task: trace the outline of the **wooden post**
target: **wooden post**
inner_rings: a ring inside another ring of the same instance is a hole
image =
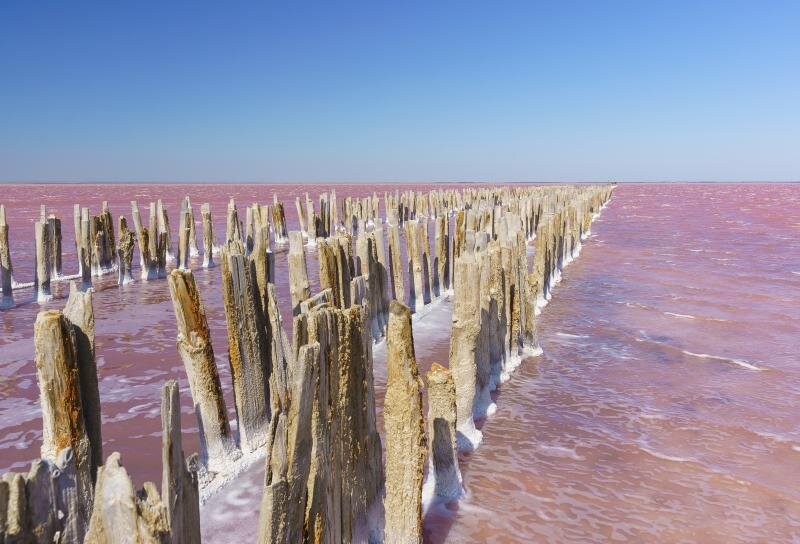
[[[480,304],[480,270],[472,254],[466,253],[456,260],[455,266],[453,316],[449,360],[449,367],[452,373],[456,390],[458,445],[460,450],[471,450],[481,441],[482,433],[474,427],[473,409],[476,392],[476,360],[481,327]]]
[[[435,272],[434,291],[436,296],[440,296],[450,289],[450,282],[449,251],[450,241],[448,217],[446,213],[442,213],[437,217],[436,224],[435,249],[435,266],[433,267]]]
[[[188,212],[187,226],[189,230],[189,257],[196,257],[200,254],[197,242],[195,218],[190,200],[188,196],[186,196],[186,200]]]
[[[434,362],[427,376],[428,398],[427,435],[429,440],[428,475],[425,485],[429,490],[430,495],[450,499],[459,498],[463,492],[457,454],[456,437],[456,394],[453,378],[449,370]]]
[[[173,258],[173,248],[170,225],[167,211],[160,198],[156,203],[156,213],[157,217],[156,226],[156,230],[151,230],[150,236],[156,236],[157,241],[161,239],[161,234],[165,235],[164,240],[164,250],[166,258],[170,260]]]
[[[213,254],[214,248],[214,238],[210,204],[205,202],[201,207],[201,213],[203,232],[203,242],[204,246],[203,257],[203,267],[210,268],[214,266]]]
[[[8,308],[13,307],[14,303],[13,298],[13,269],[12,267],[8,234],[9,228],[6,220],[5,207],[0,204],[0,287],[2,290],[2,298],[0,301],[0,308]]]
[[[36,258],[35,279],[35,284],[37,295],[37,301],[41,303],[50,300],[52,297],[50,286],[50,277],[51,269],[50,250],[51,248],[49,236],[49,232],[46,222],[38,221],[35,225]]]
[[[280,411],[275,413],[271,421],[265,473],[264,491],[260,511],[258,544],[301,542],[304,540],[304,523],[306,510],[307,482],[311,465],[312,437],[312,417],[313,397],[319,382],[319,369],[320,345],[316,342],[300,347],[296,367],[291,369],[286,386],[290,391],[291,403]]]
[[[161,497],[165,507],[173,544],[200,544],[200,524],[198,483],[197,474],[186,461],[182,446],[179,388],[176,380],[168,380],[162,390],[161,410],[162,432],[162,488]]]
[[[297,231],[290,231],[289,236],[289,251],[288,255],[289,277],[290,289],[293,313],[296,317],[300,312],[300,302],[306,299],[310,296],[310,292],[305,253],[303,243],[302,234]]]
[[[303,236],[307,236],[308,232],[306,224],[305,214],[304,213],[302,205],[301,207],[300,197],[296,197],[295,202],[299,225],[300,231]]]
[[[222,292],[228,332],[228,352],[238,425],[240,447],[245,452],[254,451],[263,446],[267,439],[267,429],[270,418],[269,384],[270,364],[269,342],[266,333],[266,322],[251,259],[244,256],[244,249],[241,243],[235,242],[224,245],[222,260]]]
[[[389,266],[390,270],[391,298],[400,301],[405,301],[405,289],[403,275],[403,270],[399,232],[398,226],[389,224],[388,229]]]
[[[86,544],[162,543],[170,541],[169,524],[166,506],[162,503],[154,484],[146,482],[143,490],[137,495],[126,470],[121,463],[119,453],[114,452],[108,458],[99,473],[96,491],[96,498],[86,539]]]
[[[410,308],[394,300],[391,304],[387,340],[387,382],[384,409],[384,420],[386,440],[386,459],[385,532],[384,542],[388,544],[422,543],[422,515],[421,498],[426,446],[422,408],[421,382],[418,372],[414,349]]]
[[[71,337],[74,344],[81,394],[81,404],[86,432],[91,446],[91,470],[92,482],[96,482],[96,472],[102,461],[101,408],[95,354],[95,330],[93,308],[93,296],[92,291],[80,291],[75,282],[71,282],[69,296],[63,314],[71,329]]]
[[[82,288],[87,289],[92,286],[92,258],[93,246],[92,241],[91,226],[88,208],[83,207],[81,211],[80,250],[79,256],[80,262]]]
[[[51,276],[58,278],[62,273],[62,243],[61,220],[53,215],[51,214],[47,220],[49,234],[49,238],[51,247],[49,252],[51,257]]]
[[[81,388],[81,378],[75,346],[72,341],[71,324],[59,310],[47,310],[39,313],[34,326],[34,337],[35,357],[42,412],[43,434],[41,452],[43,459],[56,461],[64,448],[71,447],[75,456],[78,501],[82,508],[80,519],[87,521],[93,498],[93,464],[92,457],[93,447],[87,434]]]
[[[119,238],[117,251],[118,261],[118,285],[124,285],[133,282],[132,271],[132,266],[134,247],[134,234],[128,229],[127,222],[124,216],[119,216],[118,232]]]
[[[406,251],[408,263],[410,293],[409,294],[409,305],[415,312],[421,310],[425,303],[425,298],[424,294],[425,290],[423,276],[423,270],[420,252],[420,229],[418,220],[408,220],[404,225],[406,237]]]
[[[228,205],[227,212],[226,235],[226,242],[238,240],[238,241],[242,241],[238,212],[234,199],[231,198]]]
[[[432,300],[431,289],[432,265],[433,261],[430,252],[430,240],[428,232],[428,216],[422,218],[419,223],[419,242],[421,246],[421,260],[423,280],[423,299],[425,304],[429,304]]]
[[[206,316],[191,272],[174,269],[169,276],[169,286],[178,328],[177,348],[185,367],[200,427],[201,443],[201,460],[211,471],[218,471],[230,461],[239,456],[231,433],[210,337]]]

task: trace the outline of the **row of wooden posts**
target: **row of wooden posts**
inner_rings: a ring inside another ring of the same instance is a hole
[[[79,279],[84,287],[91,286],[92,278],[116,271],[120,286],[133,281],[133,261],[134,245],[138,245],[141,279],[148,280],[166,277],[168,266],[190,268],[190,257],[200,256],[194,211],[188,196],[181,201],[177,245],[173,244],[168,213],[161,200],[149,203],[149,223],[143,223],[137,201],[130,202],[134,231],[130,230],[125,216],[119,217],[115,236],[113,219],[107,202],[102,202],[100,215],[91,215],[88,207],[74,206],[73,223],[78,273],[64,275],[62,267],[62,220],[41,206],[40,220],[35,223],[35,267],[33,282],[17,282],[14,277],[8,225],[4,205],[0,205],[0,308],[14,307],[13,291],[18,288],[34,287],[36,299],[42,302],[51,299],[51,281]],[[356,236],[380,220],[378,194],[362,198],[344,197],[339,208],[335,190],[320,195],[317,210],[306,192],[304,202],[298,196],[295,200],[300,231],[305,240],[324,238],[340,232]],[[284,205],[273,195],[273,205],[254,204],[246,209],[246,222],[241,224],[235,202],[231,200],[227,208],[226,241],[238,236],[244,241],[247,253],[251,251],[258,237],[281,245],[289,241]],[[455,191],[397,192],[383,196],[386,221],[392,225],[403,225],[406,221],[420,216],[437,218],[441,211],[465,207],[460,193]],[[212,225],[210,204],[205,203],[200,208],[203,244],[203,267],[213,266],[213,253],[217,250]]]
[[[373,198],[345,201],[358,204],[359,234],[334,230],[317,240],[321,292],[310,293],[302,231],[287,232],[293,334],[290,342],[281,318],[275,287],[274,261],[263,207],[251,207],[245,230],[239,224],[235,204],[229,207],[227,236],[220,252],[222,288],[237,431],[229,423],[204,307],[191,270],[180,266],[169,272],[168,283],[177,322],[177,350],[184,364],[199,424],[201,452],[187,459],[182,450],[177,383],[168,381],[162,392],[162,489],[149,482],[137,492],[115,452],[103,462],[98,381],[95,361],[92,292],[73,282],[65,309],[40,312],[35,324],[34,345],[43,421],[42,455],[27,474],[5,474],[0,482],[0,542],[93,543],[150,542],[196,543],[200,541],[199,501],[242,469],[243,464],[267,456],[258,542],[422,542],[423,480],[429,500],[453,500],[463,493],[457,451],[477,448],[482,438],[474,422],[492,411],[491,391],[510,374],[526,354],[537,354],[536,310],[549,296],[561,268],[575,255],[594,218],[611,194],[611,186],[536,188],[490,188],[408,195],[400,213],[389,200],[388,222],[380,221]],[[453,319],[448,367],[434,363],[427,375],[428,414],[423,417],[423,390],[414,350],[412,315],[452,291]],[[373,343],[386,339],[387,381],[383,412],[385,435],[383,442],[377,430],[373,373]],[[336,207],[334,194],[315,216],[315,234],[323,233]],[[185,200],[179,254],[190,252],[190,203]],[[430,258],[427,225],[436,222],[435,257]],[[399,218],[405,233],[405,263],[399,245]],[[162,231],[157,251],[164,252],[168,244]],[[534,247],[532,271],[528,264],[529,241]],[[384,224],[388,235],[388,253],[384,244]]]

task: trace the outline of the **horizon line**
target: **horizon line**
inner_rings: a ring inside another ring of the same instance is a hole
[[[673,184],[721,184],[726,183],[741,184],[790,183],[800,183],[800,179],[792,180],[775,179],[771,180],[686,180],[668,179],[622,180],[612,179],[608,180],[537,181],[521,180],[409,180],[402,181],[394,180],[389,181],[385,180],[354,181],[346,180],[313,180],[269,181],[249,180],[245,181],[227,180],[84,180],[80,181],[50,180],[25,181],[13,180],[0,180],[0,185],[123,185],[127,184],[137,185],[185,184],[208,185],[212,184],[239,185],[283,185],[306,184],[359,185],[373,184],[386,185],[419,184],[484,184],[489,185],[512,184],[544,184],[548,185],[563,184],[603,184],[607,183],[624,184],[641,184],[650,183]]]

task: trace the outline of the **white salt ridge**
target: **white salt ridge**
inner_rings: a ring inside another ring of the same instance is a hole
[[[579,339],[585,339],[590,337],[586,335],[577,335],[568,333],[558,332],[557,331],[556,335],[561,337]]]
[[[241,456],[232,460],[226,460],[213,466],[215,472],[209,472],[202,468],[198,473],[200,492],[200,504],[202,505],[210,498],[226,486],[249,468],[255,463],[265,458],[266,447],[260,447],[255,451],[247,453],[241,453]],[[234,420],[231,424],[236,425]]]
[[[666,315],[686,319],[696,319],[696,317],[692,315],[686,314],[682,314],[670,312],[663,312],[665,316]]]
[[[463,451],[467,452],[476,450],[482,441],[483,439],[483,433],[474,426],[474,421],[469,421],[462,426],[457,432],[456,439],[458,451]]]
[[[584,461],[585,457],[579,455],[575,449],[556,445],[539,444],[536,448],[546,455],[553,457],[565,458],[580,461]]]
[[[762,371],[767,369],[755,365],[746,361],[738,359],[734,359],[725,357],[700,353],[696,353],[685,350],[681,350],[683,354],[703,359],[707,359],[716,360],[733,364],[752,371]]]
[[[676,456],[669,455],[661,453],[650,448],[645,445],[639,444],[639,448],[643,451],[652,456],[659,459],[674,462],[695,462],[693,459],[684,457]]]

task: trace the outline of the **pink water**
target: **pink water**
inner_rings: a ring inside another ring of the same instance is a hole
[[[424,522],[427,542],[790,542],[800,540],[800,417],[800,363],[797,352],[800,329],[800,185],[620,185],[579,256],[569,267],[537,324],[544,355],[524,363],[497,394],[498,412],[483,424],[484,442],[475,453],[461,460],[467,495],[460,503],[431,509]],[[109,278],[99,283],[95,297],[105,453],[118,449],[136,481],[160,480],[159,388],[165,379],[180,377],[183,386],[185,445],[188,452],[197,448],[188,392],[174,344],[175,326],[165,280],[119,287]],[[163,198],[173,215],[180,197],[189,193],[194,203],[211,202],[218,234],[223,230],[223,212],[228,196],[236,197],[241,209],[252,200],[268,201],[276,189],[295,225],[293,195],[320,188],[296,186],[14,186],[3,188],[15,254],[27,256],[13,262],[19,282],[32,276],[32,226],[42,202],[58,212],[64,222],[65,250],[71,251],[71,205],[76,202],[98,209],[101,199],[110,200],[112,213],[129,215],[129,200]],[[41,306],[31,302],[32,293],[16,290],[17,308],[0,313],[0,471],[24,468],[37,455],[41,437],[31,335],[35,313],[44,307],[61,307],[63,299]],[[220,542],[228,507],[237,504],[241,534],[252,534],[257,518],[258,470],[235,493],[205,507],[203,515],[205,541]],[[223,383],[229,383],[218,271],[197,268],[196,277],[202,288]],[[417,326],[416,342],[421,367],[448,360],[447,303]],[[288,302],[284,258],[278,257],[279,296]],[[360,195],[373,187],[337,186],[338,196]],[[376,385],[382,398],[382,358],[376,353]],[[74,256],[64,252],[65,273],[76,267]]]

